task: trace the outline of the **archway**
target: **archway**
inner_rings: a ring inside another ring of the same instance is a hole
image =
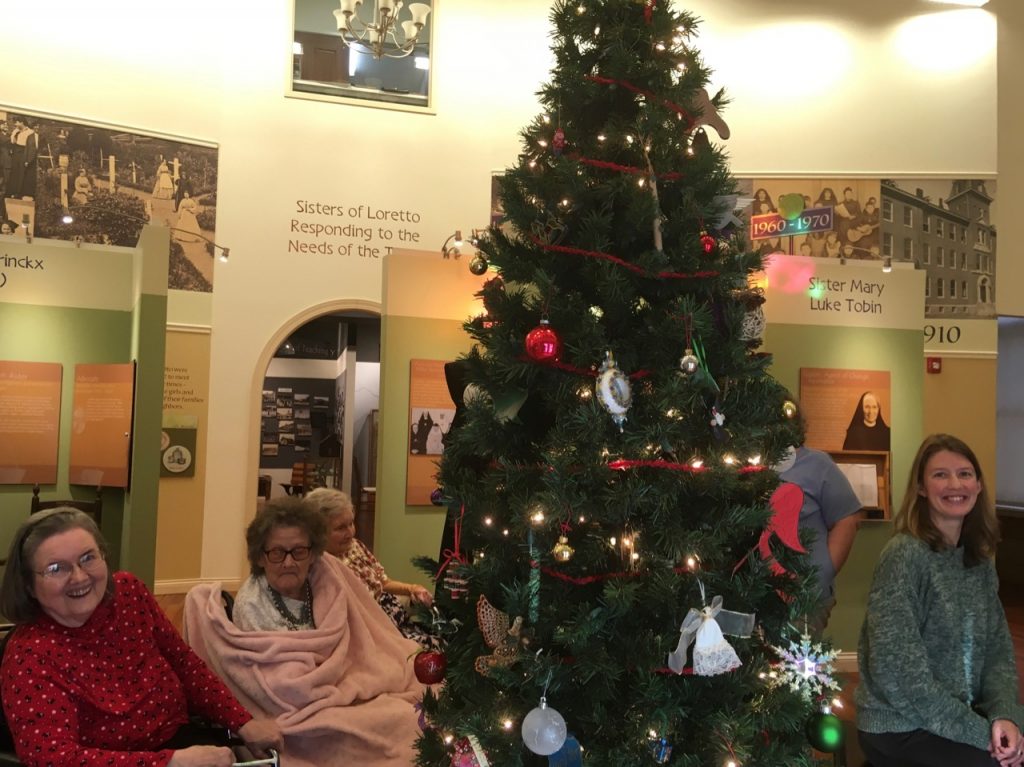
[[[300,493],[316,484],[340,487],[351,493],[359,508],[360,492],[367,484],[366,469],[376,462],[376,446],[355,421],[367,398],[379,401],[379,348],[380,304],[368,301],[340,300],[312,306],[291,318],[270,337],[255,365],[250,394],[247,518],[251,518],[264,499],[291,492]],[[371,383],[356,394],[360,335],[364,337],[363,363],[358,366],[365,378],[368,365],[377,367]],[[367,519],[364,515],[361,538],[372,537],[372,515]],[[331,326],[338,328],[337,341],[331,342]],[[360,463],[355,465],[358,442]],[[267,381],[273,379],[273,387],[268,389]]]

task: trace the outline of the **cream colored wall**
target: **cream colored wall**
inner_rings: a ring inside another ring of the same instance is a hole
[[[1016,210],[1024,198],[1024,99],[1020,98],[1024,90],[1024,4],[1016,0],[994,0],[992,5],[999,18],[998,45],[998,169],[999,177],[998,196],[1012,205],[1003,205],[1003,210]],[[1010,248],[1019,247],[1024,221],[1017,217],[1006,216],[998,221],[1000,240],[1000,256],[998,260],[997,310],[1000,315],[1024,316],[1024,292],[1018,288],[1024,284],[1024,260],[1015,253],[1009,258]]]
[[[159,480],[158,508],[162,511],[157,517],[157,542],[154,571],[161,590],[167,593],[182,593],[195,584],[201,570],[202,545],[196,534],[203,527],[206,478],[209,465],[208,454],[209,394],[208,390],[211,337],[209,333],[177,329],[166,332],[166,363],[168,376],[180,376],[184,387],[191,391],[196,399],[187,403],[171,401],[165,388],[164,414],[169,417],[192,416],[196,418],[197,434],[195,474],[191,477],[164,477]]]
[[[996,444],[997,360],[990,358],[966,358],[944,357],[942,361],[942,373],[924,375],[923,422],[925,434],[941,432],[954,434],[968,443],[977,455],[995,500],[997,462]]]
[[[256,375],[262,378],[271,343],[312,307],[348,302],[380,304],[381,260],[287,253],[288,230],[297,199],[418,212],[417,248],[434,252],[452,230],[487,223],[490,171],[515,162],[519,130],[536,112],[534,93],[548,71],[548,0],[484,3],[474,0],[439,0],[436,13],[435,116],[429,116],[284,98],[289,51],[289,3],[231,4],[195,0],[107,1],[102,9],[66,0],[38,0],[19,6],[17,34],[7,35],[0,51],[0,69],[15,74],[5,80],[5,103],[220,143],[217,241],[231,248],[231,263],[217,263],[212,305],[170,297],[171,319],[180,323],[199,317],[212,324],[210,410],[202,539],[201,577],[232,579],[244,570],[240,531],[254,506],[259,403],[254,397]],[[728,145],[735,173],[986,175],[995,173],[996,89],[993,15],[982,11],[935,11],[916,0],[837,3],[690,0],[682,4],[706,20],[698,46],[736,102],[726,113],[734,134]]]

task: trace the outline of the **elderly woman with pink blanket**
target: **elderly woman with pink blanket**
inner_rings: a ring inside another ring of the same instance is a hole
[[[323,518],[315,508],[299,498],[272,500],[257,515],[246,531],[251,574],[238,591],[232,619],[225,613],[219,584],[197,586],[187,596],[185,608],[185,638],[249,710],[275,718],[285,737],[282,767],[327,767],[357,764],[373,767],[406,767],[414,763],[414,741],[419,733],[415,705],[421,699],[424,687],[416,681],[410,657],[419,650],[417,643],[404,639],[356,575],[333,557],[323,557],[326,532]]]

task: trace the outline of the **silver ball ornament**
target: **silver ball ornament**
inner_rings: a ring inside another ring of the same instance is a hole
[[[691,375],[697,372],[700,366],[699,360],[694,354],[692,349],[687,347],[679,363],[679,367],[681,372],[686,375]]]
[[[559,751],[564,744],[567,737],[567,725],[562,715],[552,708],[547,707],[546,702],[542,699],[540,706],[530,711],[524,719],[521,730],[524,743],[531,752],[544,756],[549,756]]]

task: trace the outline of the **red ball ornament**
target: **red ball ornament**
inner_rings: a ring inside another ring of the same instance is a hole
[[[550,325],[547,319],[542,319],[540,325],[529,332],[525,339],[525,347],[527,355],[536,362],[553,362],[559,360],[562,352],[562,342],[557,333]]]
[[[709,234],[704,230],[699,237],[705,253],[710,254],[714,249],[716,245],[716,241],[714,237]]]
[[[414,660],[414,672],[417,679],[423,684],[436,684],[441,682],[445,676],[447,665],[447,657],[440,651],[425,651],[417,654]]]

